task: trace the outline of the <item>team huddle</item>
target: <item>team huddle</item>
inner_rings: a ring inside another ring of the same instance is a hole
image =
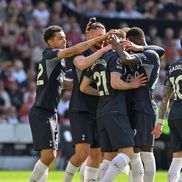
[[[107,33],[103,23],[97,22],[95,18],[91,18],[88,23],[85,31],[86,41],[66,49],[66,38],[62,29],[57,26],[51,26],[46,29],[44,35],[44,39],[47,43],[49,47],[43,53],[43,58],[40,62],[37,79],[37,92],[35,102],[30,112],[30,123],[33,139],[34,149],[40,151],[40,158],[35,165],[31,177],[30,182],[46,182],[47,179],[49,166],[55,158],[58,147],[58,138],[57,107],[63,85],[67,85],[61,62],[64,58],[74,56],[72,65],[73,85],[72,94],[70,102],[69,115],[74,148],[75,152],[68,162],[62,182],[69,182],[74,181],[74,175],[79,169],[80,173],[80,181],[87,182],[95,181],[110,182],[114,180],[116,176],[123,172],[127,173],[129,182],[154,182],[156,170],[155,158],[153,153],[154,139],[159,137],[162,131],[164,117],[170,97],[174,92],[174,99],[169,116],[169,124],[171,132],[171,147],[173,154],[173,159],[168,174],[168,182],[178,182],[180,177],[180,171],[182,167],[182,131],[181,117],[182,81],[182,60],[177,62],[169,68],[168,75],[165,84],[163,100],[160,109],[159,116],[157,116],[156,107],[152,94],[158,79],[160,68],[160,58],[164,53],[164,49],[158,46],[152,45],[147,45],[144,32],[139,27],[111,30]]]

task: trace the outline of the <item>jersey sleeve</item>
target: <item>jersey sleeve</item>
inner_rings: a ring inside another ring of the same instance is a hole
[[[83,75],[87,77],[92,80],[93,80],[93,73],[90,67],[88,68],[83,71]]]
[[[109,62],[109,71],[111,72],[115,72],[119,73],[123,75],[124,70],[122,64],[122,63],[118,57],[117,55],[113,56],[112,56],[111,60]]]
[[[139,64],[142,66],[150,65],[159,64],[159,62],[160,60],[158,55],[155,51],[151,50],[147,50],[142,53],[134,54],[139,60]]]
[[[163,56],[165,51],[162,47],[154,45],[148,45],[144,46],[144,51],[147,50],[152,50],[156,52],[159,56],[159,57]]]
[[[54,58],[58,59],[58,55],[61,50],[59,49],[46,49],[43,53],[43,58],[47,60],[48,59],[54,59]]]

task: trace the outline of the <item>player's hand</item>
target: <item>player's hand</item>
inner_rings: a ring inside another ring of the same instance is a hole
[[[97,42],[104,42],[104,41],[108,43],[108,39],[109,40],[111,35],[115,34],[117,31],[118,30],[112,29],[105,34],[101,36],[97,37]]]
[[[137,45],[132,42],[128,40],[121,40],[121,45],[123,49],[123,50],[137,52],[142,52],[143,50],[143,46]]]
[[[110,30],[106,33],[109,37],[109,35],[117,34],[118,32],[118,30],[116,29],[112,29]]]
[[[140,74],[140,75],[132,79],[131,82],[130,82],[133,89],[137,88],[141,86],[146,86],[147,81],[148,81],[146,76],[143,75],[145,74]]]
[[[162,123],[157,123],[155,127],[152,132],[152,134],[153,134],[155,138],[159,138],[162,132],[163,127],[164,126],[160,124]]]

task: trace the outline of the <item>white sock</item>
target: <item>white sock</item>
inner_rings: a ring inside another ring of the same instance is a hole
[[[141,154],[141,158],[143,162],[144,166],[144,182],[154,182],[154,180],[156,172],[156,167],[155,158],[153,152],[140,152]]]
[[[45,172],[48,168],[48,166],[47,166],[43,163],[42,163],[40,159],[39,159],[35,165],[33,170],[32,175],[30,179],[30,182],[36,182],[41,179],[41,178],[44,174]]]
[[[87,162],[87,160],[85,160],[82,164],[79,171],[80,175],[80,182],[84,182],[84,174]]]
[[[116,176],[120,173],[129,162],[130,160],[128,156],[123,153],[119,153],[111,162],[109,166],[103,179],[103,182],[112,182]]]
[[[126,173],[124,174],[129,175],[129,171],[130,169],[129,164],[128,166],[127,164],[121,172]]]
[[[97,168],[86,166],[84,176],[84,182],[97,181],[98,172],[98,168]]]
[[[128,181],[129,182],[133,182],[133,175],[131,170],[129,170]]]
[[[42,177],[41,176],[40,180],[37,181],[39,182],[46,182],[47,180],[49,168],[47,168],[44,173]]]
[[[100,170],[100,180],[103,181],[103,179],[108,168],[111,161],[107,160],[103,160]]]
[[[97,180],[99,182],[101,179],[101,170],[103,162],[101,163],[100,164],[98,169],[98,173]]]
[[[182,177],[181,175],[178,181],[178,182],[182,182]]]
[[[78,171],[79,167],[77,167],[71,164],[70,160],[67,165],[63,179],[63,181],[61,182],[71,182],[73,177],[74,177],[75,173]]]
[[[180,172],[182,168],[182,158],[174,158],[173,157],[172,162],[169,169],[168,174],[168,182],[178,182],[178,181],[180,178]]]
[[[134,153],[132,160],[130,162],[132,172],[133,180],[135,182],[141,182],[143,180],[144,172],[143,164],[141,160],[140,153]]]

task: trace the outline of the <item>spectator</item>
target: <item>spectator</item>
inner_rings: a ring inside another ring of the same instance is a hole
[[[28,95],[28,97],[26,101],[22,103],[19,110],[19,114],[21,123],[28,123],[29,121],[29,116],[28,118],[30,109],[31,108],[33,104],[35,99],[33,95]]]
[[[19,122],[17,112],[16,107],[12,106],[7,110],[6,115],[7,119],[7,123],[12,124],[18,124]]]
[[[141,19],[145,18],[144,15],[142,15],[139,11],[135,10],[134,5],[135,4],[131,1],[132,2],[126,2],[122,5],[124,6],[123,12],[122,10],[119,14],[119,17],[123,18],[127,18],[131,19],[135,18],[136,20],[136,18]]]
[[[47,26],[49,21],[49,17],[50,15],[48,10],[47,7],[46,3],[43,1],[41,1],[37,3],[36,6],[36,7],[33,12],[33,16],[35,21],[35,26],[42,28],[46,27]]]
[[[12,106],[15,106],[18,111],[20,107],[22,102],[22,94],[20,89],[18,89],[18,86],[16,81],[12,80],[8,80],[7,83],[7,90],[9,94]]]
[[[2,80],[0,80],[0,109],[2,112],[6,112],[9,108],[11,106],[11,102],[10,97],[8,93],[9,92],[6,92],[4,88],[4,84]]]
[[[18,85],[23,86],[27,79],[27,77],[26,73],[23,68],[23,64],[22,61],[18,60],[16,60],[14,65],[13,78],[18,84]]]
[[[76,23],[71,24],[70,30],[66,33],[67,37],[67,41],[68,47],[69,47],[78,43],[82,41],[82,35],[81,30],[79,24],[75,22]]]

